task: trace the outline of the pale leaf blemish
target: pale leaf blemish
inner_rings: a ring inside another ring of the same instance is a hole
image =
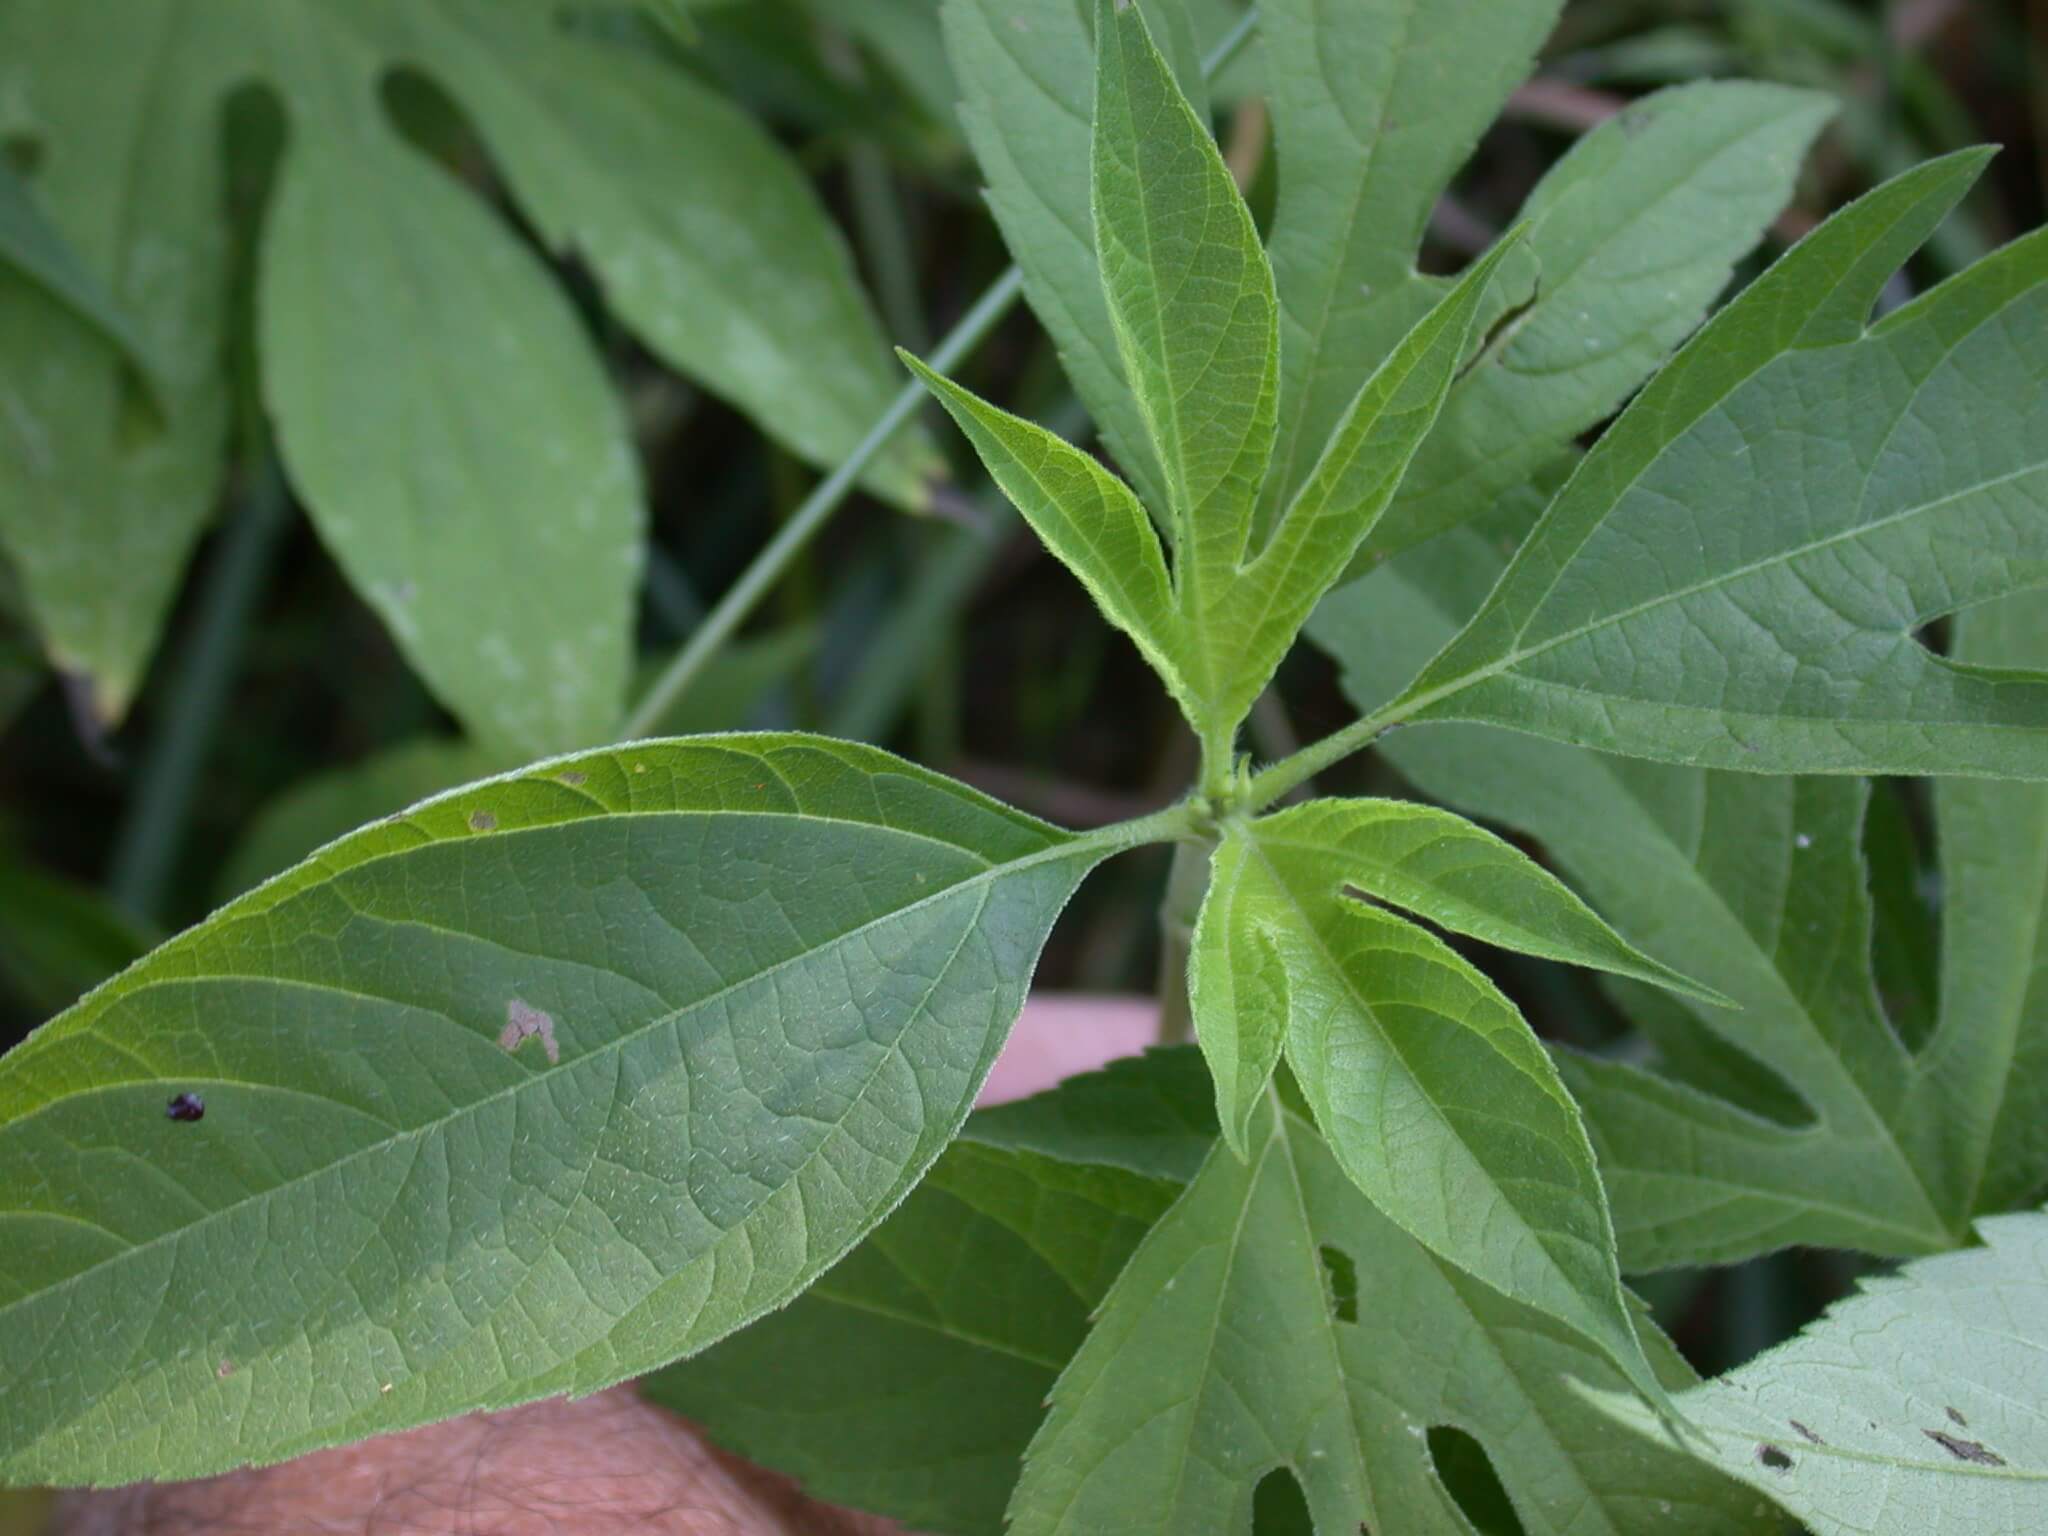
[[[580,787],[587,782],[588,775],[580,771],[569,770],[561,772],[558,776],[561,783],[571,787]]]
[[[223,1358],[219,1363],[216,1370],[217,1379],[225,1380],[235,1375],[236,1367],[231,1359]]]
[[[472,812],[468,819],[468,825],[473,832],[483,833],[495,830],[499,824],[496,816],[488,810],[479,809]]]
[[[497,1044],[508,1052],[516,1052],[525,1040],[536,1037],[540,1039],[548,1061],[552,1065],[560,1062],[560,1052],[552,1016],[518,998],[513,998],[507,1004],[507,1023],[498,1038]]]

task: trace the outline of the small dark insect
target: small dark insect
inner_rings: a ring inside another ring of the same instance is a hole
[[[169,1119],[183,1123],[196,1122],[202,1119],[205,1113],[204,1101],[197,1095],[189,1092],[183,1092],[172,1097],[167,1103],[166,1114]]]
[[[1772,1444],[1764,1443],[1758,1446],[1756,1454],[1758,1461],[1766,1467],[1776,1471],[1784,1471],[1792,1468],[1793,1460],[1782,1448]]]
[[[1810,1443],[1823,1446],[1826,1442],[1814,1431],[1798,1420],[1789,1420],[1790,1426],[1806,1440]]]
[[[1922,1430],[1923,1434],[1937,1443],[1955,1459],[1979,1465],[2003,1467],[2007,1464],[2005,1459],[1979,1442],[1962,1439],[1939,1430]]]

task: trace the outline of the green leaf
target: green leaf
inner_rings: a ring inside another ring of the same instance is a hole
[[[1265,821],[1229,828],[1217,853],[1213,913],[1205,907],[1191,981],[1195,1028],[1217,1070],[1219,1118],[1236,1145],[1253,1118],[1284,1029],[1284,1054],[1336,1160],[1380,1210],[1441,1258],[1594,1339],[1646,1390],[1653,1390],[1623,1298],[1606,1201],[1579,1113],[1545,1052],[1511,1002],[1443,942],[1402,918],[1342,894],[1346,885],[1379,881],[1447,906],[1429,880],[1399,879],[1289,839],[1283,816],[1280,835],[1268,841]],[[1224,1050],[1215,1051],[1216,1020],[1205,1009],[1223,1001]]]
[[[828,470],[850,455],[898,387],[880,331],[843,238],[792,158],[749,114],[690,76],[646,54],[573,36],[543,13],[528,21],[492,0],[443,0],[406,13],[438,76],[468,109],[512,191],[553,248],[591,264],[610,307],[661,359],[726,399],[805,459]],[[940,464],[927,437],[912,429],[893,440],[863,478],[868,488],[906,507],[922,507]]]
[[[1067,1079],[1052,1092],[974,1113],[961,1135],[988,1146],[1035,1152],[1069,1161],[1119,1168],[1148,1177],[1184,1183],[1193,1177],[1217,1136],[1212,1079],[1198,1052],[1185,1046],[1150,1050],[1142,1056],[1113,1062],[1102,1070]]]
[[[1113,1285],[1088,1340],[1060,1381],[1010,1511],[1016,1536],[1107,1531],[1229,1536],[1249,1529],[1256,1486],[1273,1467],[1285,1467],[1300,1484],[1320,1531],[1470,1532],[1432,1466],[1428,1431],[1442,1425],[1464,1430],[1486,1449],[1529,1536],[1611,1536],[1676,1528],[1719,1536],[1758,1531],[1754,1498],[1681,1455],[1626,1442],[1559,1380],[1565,1375],[1618,1388],[1621,1380],[1599,1355],[1543,1314],[1499,1295],[1431,1256],[1358,1194],[1308,1123],[1263,1101],[1252,1121],[1249,1161],[1219,1146]],[[1656,1340],[1659,1379],[1676,1388],[1690,1379],[1672,1351]]]
[[[287,152],[266,231],[261,282],[263,379],[288,474],[329,548],[424,681],[481,743],[510,757],[593,743],[611,732],[623,707],[642,527],[640,481],[621,407],[565,299],[542,266],[477,200],[399,141],[380,120],[367,80],[355,131],[297,138]]]
[[[1024,272],[1027,298],[1056,343],[1064,366],[1122,469],[1148,507],[1166,507],[1165,483],[1118,355],[1094,242],[1091,197],[1093,83],[1097,75],[1092,6],[1069,0],[944,0],[942,15],[949,53],[964,98],[960,112],[1007,245]],[[1197,109],[1204,100],[1192,33],[1183,7],[1168,0],[1140,0]]]
[[[1259,819],[1254,836],[1259,848],[1333,895],[1350,888],[1449,930],[1508,949],[1633,977],[1713,1005],[1728,1001],[1633,949],[1563,884],[1514,847],[1462,817],[1433,807],[1404,801],[1326,798]]]
[[[0,260],[30,277],[124,350],[128,361],[147,377],[154,370],[137,328],[100,281],[38,209],[28,188],[4,162],[0,162]]]
[[[1836,106],[1829,95],[1750,81],[1714,81],[1651,94],[1588,133],[1541,180],[1520,213],[1531,226],[1524,263],[1538,274],[1525,308],[1503,320],[1485,351],[1455,383],[1437,430],[1429,438],[1368,547],[1381,557],[1480,513],[1584,432],[1610,416],[1696,326],[1740,260],[1791,194],[1805,151]]]
[[[1182,606],[1194,617],[1206,612],[1209,592],[1220,594],[1246,553],[1250,508],[1270,459],[1276,427],[1278,335],[1272,274],[1251,217],[1205,123],[1181,93],[1171,67],[1153,44],[1140,8],[1098,0],[1096,96],[1092,153],[1092,205],[1095,239],[1113,334],[1165,483],[1167,524],[1172,529]]]
[[[2035,1198],[2048,1183],[2048,786],[1946,778],[1934,789],[1942,890],[1939,1022],[1921,1060],[1921,1112],[1939,1146],[1945,1192],[1960,1216],[2006,1210]],[[1956,654],[1967,663],[1998,668],[2048,667],[2048,601],[2032,595],[1974,609],[1957,620]]]
[[[39,284],[13,272],[0,278],[0,543],[16,567],[34,624],[53,666],[75,677],[102,724],[119,722],[140,685],[188,556],[215,502],[228,423],[228,391],[221,369],[229,282],[218,108],[242,43],[240,9],[216,6],[190,11],[134,2],[88,15],[63,0],[23,0],[0,9],[0,56],[16,63],[25,84],[0,100],[0,134],[41,144],[46,152],[33,186],[41,212],[136,326],[158,372],[154,400],[148,399],[120,346]]]
[[[393,133],[379,91],[393,70],[418,70],[449,90],[545,238],[586,258],[621,317],[661,356],[734,401],[815,462],[842,460],[893,392],[890,367],[841,241],[789,159],[745,117],[654,57],[601,42],[540,6],[405,0],[218,0],[187,15],[144,0],[111,0],[86,24],[64,0],[21,0],[0,17],[0,56],[22,61],[27,87],[0,103],[0,131],[48,145],[35,190],[45,215],[136,324],[161,376],[160,411],[147,411],[116,347],[64,305],[16,274],[0,275],[0,366],[14,403],[0,415],[0,540],[17,564],[51,661],[87,679],[97,711],[118,720],[139,683],[191,547],[215,498],[229,422],[225,309],[231,288],[220,157],[222,103],[247,85],[273,89],[287,116],[285,164],[261,255],[265,396],[281,424],[287,468],[343,566],[434,690],[478,739],[521,754],[588,743],[612,732],[623,693],[639,528],[637,475],[624,417],[578,315],[526,243]],[[930,451],[914,433],[878,462],[869,486],[906,502],[921,500]]]
[[[916,1529],[965,1536],[1001,1536],[1004,1510],[1055,1379],[1086,1338],[1089,1316],[1145,1233],[1178,1192],[1178,1184],[1123,1171],[976,1145],[970,1127],[892,1217],[794,1303],[708,1351],[642,1381],[643,1393],[689,1417],[729,1449],[798,1477],[812,1496],[893,1517]]]
[[[399,743],[367,758],[309,778],[263,806],[221,869],[215,889],[224,900],[239,896],[303,860],[333,840],[457,786],[505,769],[501,756],[458,738],[425,737]]]
[[[1223,589],[1208,600],[1206,611],[1188,613],[1188,626],[1210,653],[1204,669],[1217,679],[1214,714],[1235,724],[1270,682],[1318,600],[1337,582],[1388,506],[1445,401],[1495,271],[1520,243],[1519,229],[1505,236],[1406,334],[1360,389],[1324,450],[1308,482],[1251,563],[1218,571],[1210,584]]]
[[[1934,162],[1880,188],[1821,227],[1723,312],[1661,373],[1586,458],[1469,626],[1388,709],[1389,719],[1486,719],[1557,739],[1650,757],[1753,772],[1958,772],[1997,777],[2048,777],[2048,676],[1974,667],[1932,654],[1914,636],[1931,619],[2048,581],[2048,357],[2027,342],[2048,324],[2048,233],[2023,238],[1866,331],[1863,322],[1883,282],[1969,184],[1985,158],[1977,152]]]
[[[1952,1246],[1969,1215],[1937,1190],[1941,1114],[1910,1107],[1916,1067],[1885,1018],[1871,974],[1871,906],[1860,844],[1868,792],[1856,780],[1770,778],[1630,760],[1488,727],[1427,725],[1393,735],[1380,746],[1407,778],[1434,798],[1526,833],[1644,951],[1736,1001],[1738,1009],[1703,1008],[1623,990],[1620,998],[1657,1045],[1659,1072],[1567,1053],[1560,1069],[1584,1108],[1612,1203],[1625,1270],[1735,1260],[1798,1241],[1909,1255]],[[1363,708],[1378,705],[1484,599],[1520,529],[1511,519],[1496,527],[1469,526],[1416,549],[1324,602],[1309,631],[1344,664],[1346,692]]]
[[[941,403],[975,447],[989,473],[1045,544],[1081,581],[1111,624],[1129,635],[1192,720],[1201,713],[1204,699],[1181,666],[1186,644],[1169,577],[1154,529],[1133,492],[1089,455],[1041,427],[998,409],[937,374],[905,351],[898,354]]]
[[[702,1347],[795,1297],[902,1199],[955,1133],[1022,1002],[1039,945],[1082,874],[1139,829],[1074,838],[875,750],[796,736],[733,736],[625,747],[553,762],[449,794],[334,845],[157,952],[0,1058],[0,1229],[0,1480],[79,1483],[196,1476],[488,1406],[595,1389]],[[167,1119],[168,1097],[200,1095],[203,1121]]]
[[[2039,1530],[2048,1507],[2048,1414],[2042,1410],[2039,1361],[2048,1344],[2048,1214],[2030,1212],[1987,1219],[1978,1225],[1984,1248],[1913,1262],[1893,1276],[1872,1279],[1796,1339],[1679,1398],[1702,1455],[1793,1513],[1818,1536],[1873,1536],[1945,1530],[2011,1536]],[[1661,1439],[1663,1432],[1627,1400],[1603,1393],[1597,1398],[1620,1421]]]
[[[1271,247],[1282,324],[1281,433],[1265,506],[1274,516],[1301,487],[1366,376],[1431,305],[1442,286],[1417,274],[1414,261],[1432,209],[1555,23],[1562,0],[1434,0],[1426,15],[1406,0],[1360,0],[1334,7],[1312,0],[1265,0],[1260,12],[1270,80],[1284,83],[1269,102],[1281,168]]]

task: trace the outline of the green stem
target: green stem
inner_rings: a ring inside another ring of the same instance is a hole
[[[1166,894],[1160,908],[1161,950],[1156,992],[1159,1005],[1158,1041],[1163,1044],[1183,1043],[1194,1036],[1188,974],[1195,927],[1208,886],[1213,842],[1184,840],[1175,845]]]
[[[199,777],[215,739],[246,643],[248,624],[280,538],[289,524],[290,501],[275,459],[266,455],[253,471],[237,515],[229,525],[199,597],[197,622],[165,701],[163,720],[141,761],[138,787],[117,835],[107,886],[113,903],[133,917],[156,922],[184,839]]]
[[[656,728],[681,695],[837,509],[872,459],[912,417],[925,397],[921,384],[909,380],[850,455],[816,488],[719,601],[627,717],[621,733],[627,739],[643,736]],[[948,373],[992,330],[1023,292],[1023,272],[1014,264],[1005,271],[931,353],[927,361],[937,372]],[[1256,6],[1245,13],[1202,63],[1205,79],[1216,74],[1236,55],[1254,33],[1258,14]]]
[[[622,733],[629,740],[653,730],[714,655],[782,576],[850,492],[872,459],[911,418],[925,398],[923,386],[913,379],[906,383],[867,434],[843,462],[815,488],[721,598],[627,718]],[[963,359],[999,322],[1022,293],[1022,271],[1012,265],[935,348],[928,362],[936,371],[947,372]]]
[[[1277,763],[1270,765],[1253,776],[1245,809],[1252,814],[1265,809],[1317,775],[1364,748],[1402,719],[1403,713],[1388,709],[1368,716]]]

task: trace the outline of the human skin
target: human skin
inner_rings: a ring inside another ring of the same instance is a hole
[[[177,1536],[181,1533],[263,1533],[268,1536],[612,1536],[897,1536],[891,1523],[813,1503],[784,1480],[719,1452],[682,1421],[621,1387],[577,1401],[555,1400],[499,1413],[479,1414],[308,1456],[280,1465],[207,1479],[66,1496],[54,1526],[59,1536]],[[1153,1004],[1142,999],[1042,996],[1028,1003],[980,1098],[984,1105],[1019,1098],[1146,1046],[1157,1030]]]

